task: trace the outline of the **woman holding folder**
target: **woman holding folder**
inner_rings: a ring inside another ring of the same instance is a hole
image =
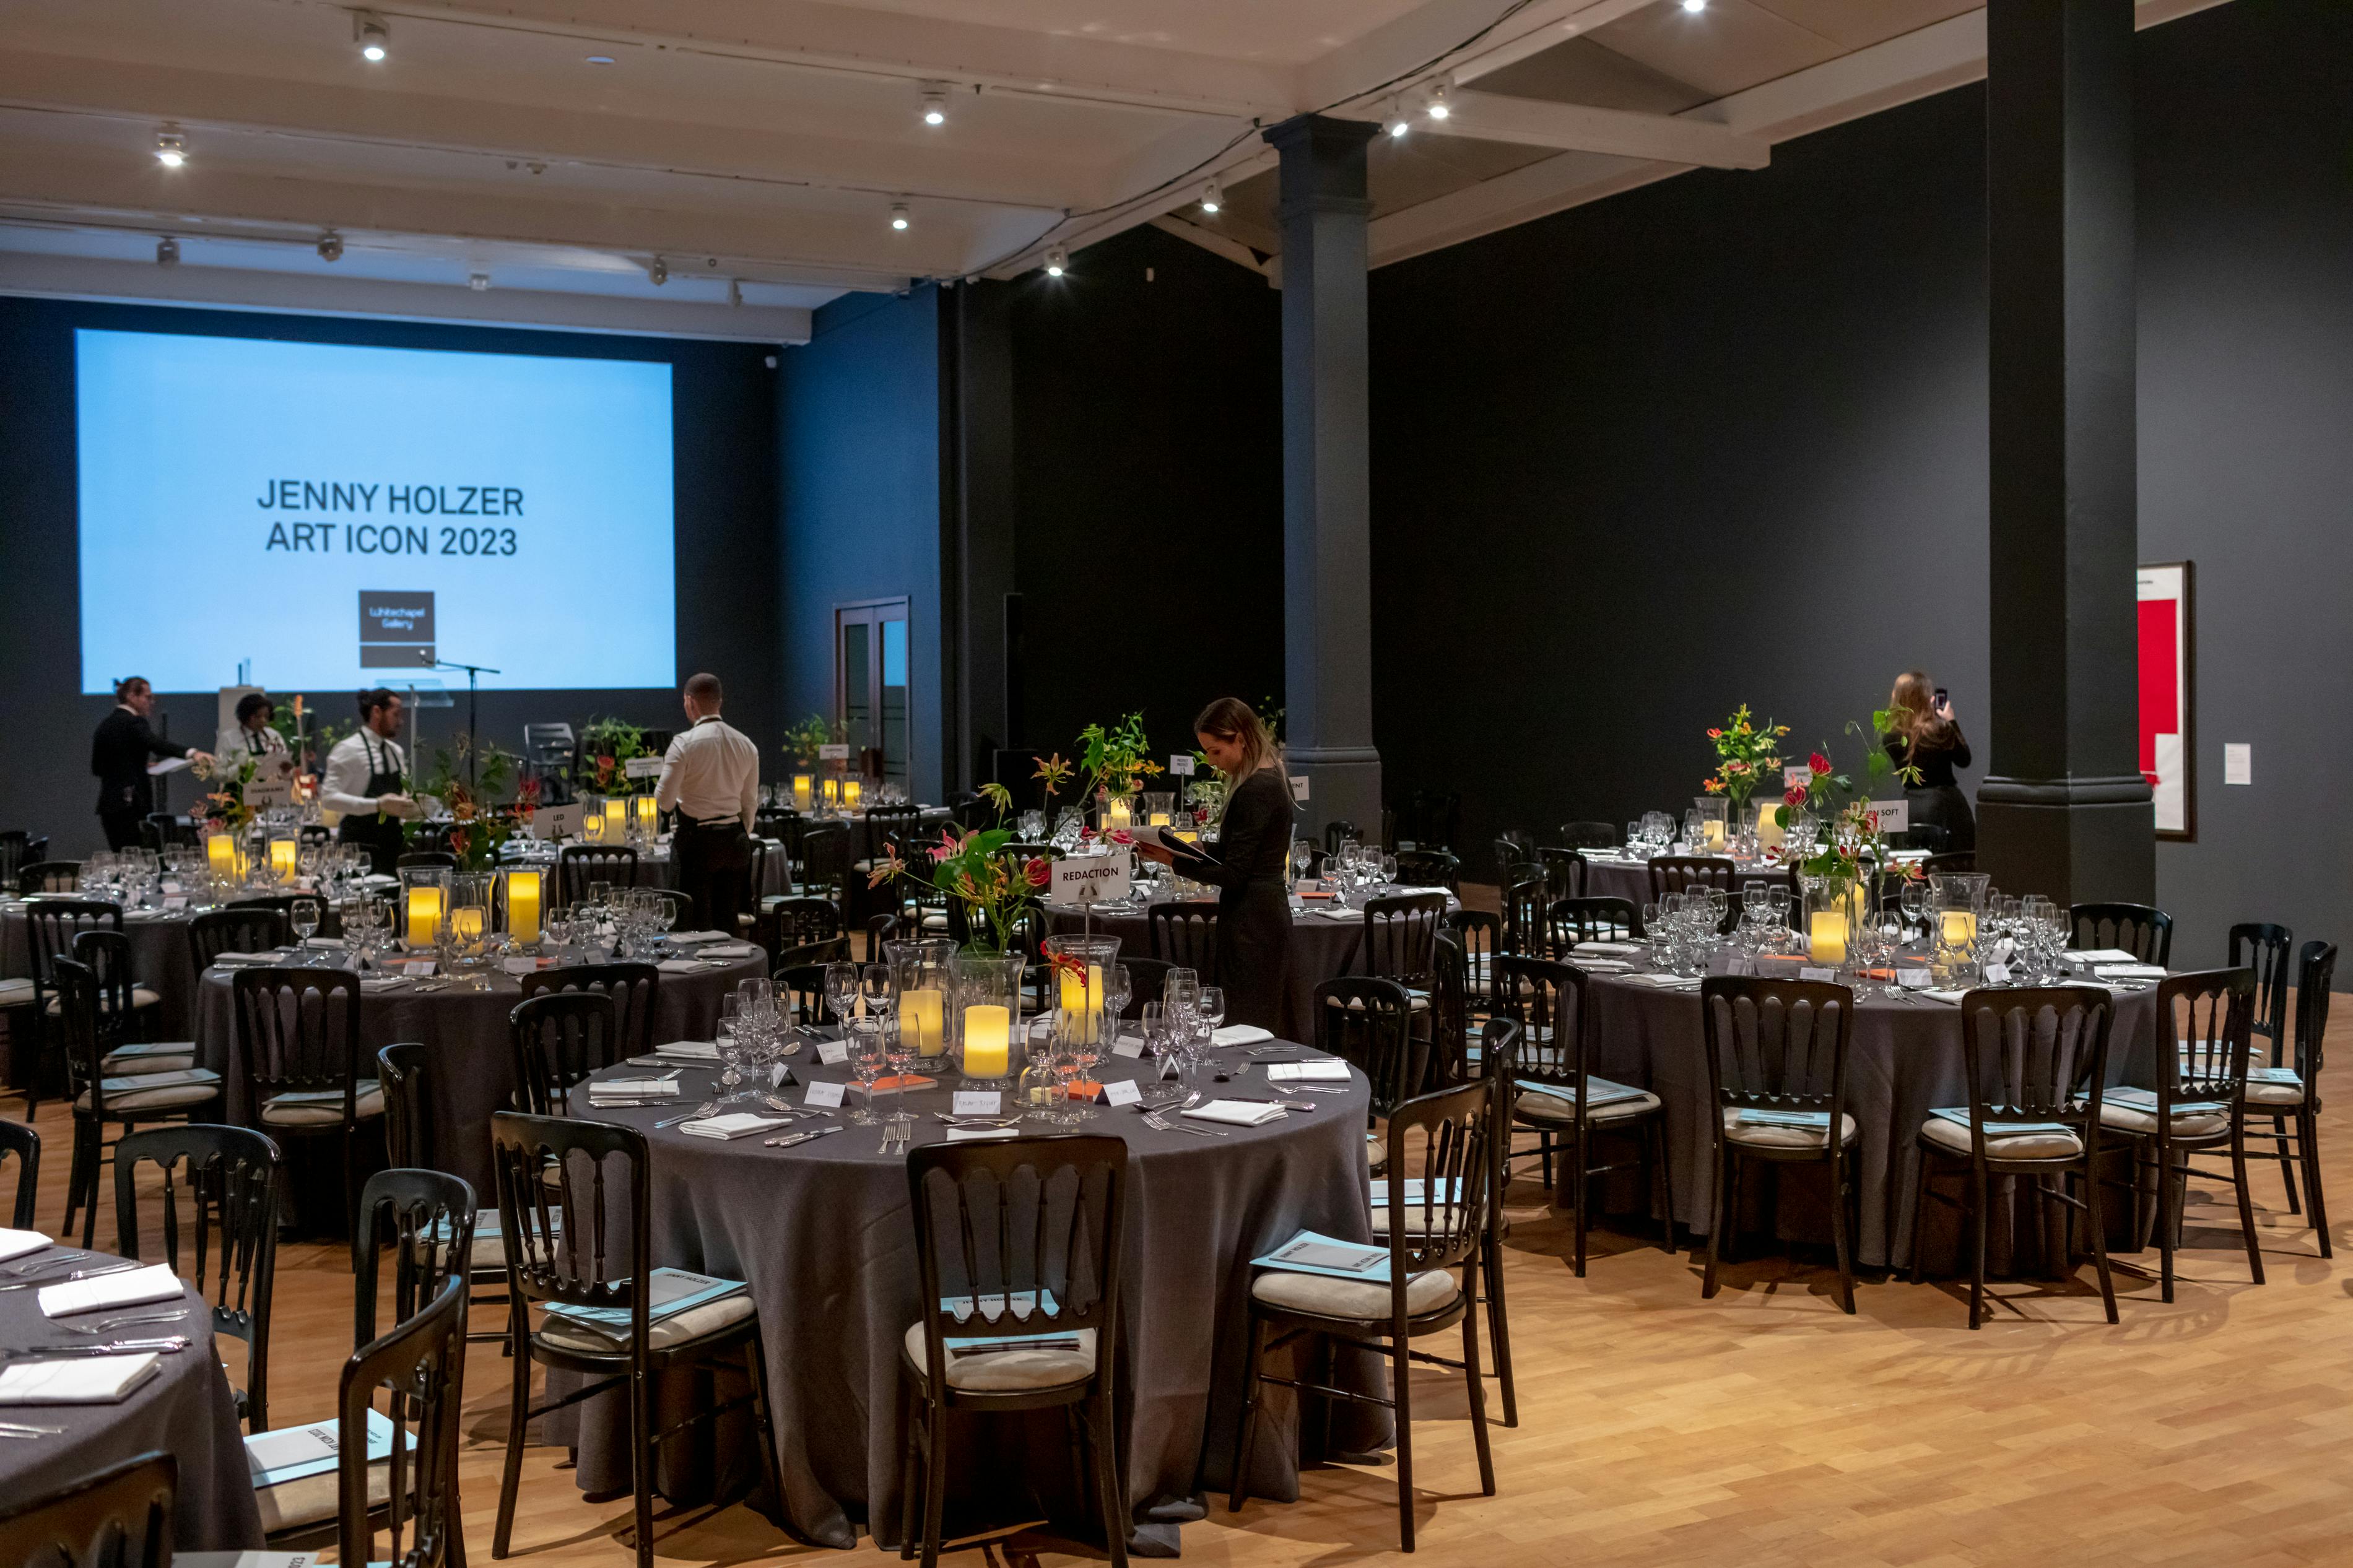
[[[1189,854],[1180,857],[1163,843],[1138,843],[1138,854],[1180,869],[1185,876],[1219,889],[1217,931],[1217,983],[1226,990],[1228,1023],[1256,1025],[1281,1035],[1292,931],[1287,875],[1293,809],[1289,784],[1275,742],[1255,711],[1238,698],[1213,700],[1198,717],[1194,726],[1199,749],[1229,784],[1215,858]]]

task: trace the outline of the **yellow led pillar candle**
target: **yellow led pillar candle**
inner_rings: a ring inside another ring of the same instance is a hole
[[[916,1040],[919,1057],[929,1058],[940,1057],[945,1047],[944,1030],[944,1000],[942,992],[937,987],[903,991],[899,1001],[899,1022],[902,1034]]]
[[[538,942],[542,936],[543,873],[534,869],[510,869],[506,874],[506,910],[508,933],[514,942],[526,944]]]
[[[963,1073],[969,1079],[997,1079],[1005,1077],[1009,1070],[1010,1017],[1008,1007],[994,1005],[976,1005],[967,1007],[963,1015],[964,1046]]]

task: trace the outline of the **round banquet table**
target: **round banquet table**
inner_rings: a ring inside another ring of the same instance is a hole
[[[1275,1032],[1286,1038],[1305,1039],[1313,1035],[1314,989],[1322,983],[1347,974],[1356,962],[1366,929],[1361,905],[1343,910],[1335,908],[1329,900],[1301,900],[1293,899],[1289,971],[1283,1014]],[[1091,925],[1095,934],[1119,938],[1123,954],[1154,958],[1147,903],[1098,910]],[[1067,935],[1088,928],[1085,916],[1077,906],[1049,904],[1044,909],[1050,932]],[[1375,898],[1446,891],[1440,888],[1398,887],[1381,890]],[[1448,894],[1449,910],[1461,907],[1457,900]]]
[[[897,1545],[904,1433],[900,1347],[921,1298],[904,1154],[880,1154],[880,1128],[852,1126],[792,1149],[767,1149],[761,1135],[721,1142],[652,1126],[676,1110],[602,1109],[584,1113],[639,1128],[649,1139],[654,1262],[747,1281],[758,1309],[790,1529],[808,1542],[851,1547],[863,1521],[881,1546]],[[1316,1088],[1315,1109],[1216,1139],[1154,1130],[1134,1110],[1100,1110],[1075,1131],[1124,1136],[1131,1152],[1114,1412],[1131,1507],[1131,1551],[1174,1556],[1181,1523],[1202,1517],[1200,1492],[1226,1489],[1245,1348],[1250,1261],[1307,1228],[1346,1240],[1370,1239],[1364,1141],[1369,1086],[1356,1072],[1346,1088]],[[1071,1441],[1058,1410],[951,1420],[948,1536],[1038,1519],[1085,1517],[1072,1495]],[[546,1440],[576,1445],[580,1488],[594,1494],[628,1487],[626,1406],[613,1391],[543,1421]],[[657,1485],[682,1502],[744,1485],[760,1473],[753,1433],[723,1422],[720,1435],[665,1444]],[[1300,1408],[1287,1390],[1265,1388],[1251,1470],[1252,1493],[1275,1500],[1296,1500]],[[1309,1451],[1366,1452],[1389,1446],[1388,1416],[1380,1408],[1332,1401],[1338,1411],[1310,1407]],[[905,1097],[918,1145],[944,1141],[950,1080]],[[1385,1363],[1348,1350],[1336,1357],[1343,1386],[1387,1393]],[[657,1421],[675,1420],[707,1394],[671,1376]],[[1111,1058],[1095,1071],[1104,1080],[1152,1078],[1154,1063]],[[803,1049],[789,1064],[802,1081],[847,1079]],[[1220,1092],[1263,1099],[1262,1068],[1250,1068]],[[1276,1352],[1268,1361],[1274,1376],[1325,1372]],[[702,1100],[713,1076],[689,1070],[681,1100]],[[1239,1048],[1212,1053],[1226,1071],[1251,1061]],[[823,1124],[804,1120],[765,1137]]]
[[[1915,1241],[1912,1229],[1920,1128],[1934,1109],[1968,1103],[1961,1021],[1958,1006],[1909,992],[1894,1000],[1874,994],[1857,1003],[1847,1071],[1847,1110],[1859,1125],[1854,1176],[1862,1194],[1857,1264],[1875,1268],[1908,1267]],[[1643,982],[1649,963],[1635,959],[1632,973],[1596,973],[1588,986],[1595,1074],[1651,1090],[1664,1102],[1674,1216],[1697,1237],[1709,1230],[1713,1157],[1711,1119],[1717,1115],[1711,1093],[1701,1000],[1696,987],[1657,988]],[[2116,995],[2107,1066],[2108,1084],[2153,1081],[2154,989]],[[1829,1243],[1828,1197],[1815,1194],[1809,1171],[1787,1176],[1772,1211],[1782,1236]],[[1924,1261],[1933,1269],[1956,1266],[1962,1231],[1952,1209],[1931,1200]],[[2111,1252],[2116,1251],[2129,1195],[2113,1188],[2105,1197]],[[1640,1178],[1612,1181],[1609,1197],[1631,1208]],[[1995,1236],[1989,1266],[2005,1273],[2008,1238]],[[1795,965],[1766,962],[1767,972],[1795,977]],[[1750,1195],[1769,1184],[1746,1183]]]
[[[183,1292],[188,1315],[183,1323],[126,1328],[127,1336],[185,1331],[192,1342],[185,1350],[160,1357],[156,1374],[115,1405],[0,1405],[0,1421],[63,1429],[58,1436],[0,1439],[0,1500],[23,1503],[89,1478],[101,1469],[153,1449],[169,1451],[179,1462],[173,1543],[181,1552],[255,1550],[263,1544],[260,1521],[245,1458],[235,1398],[214,1345],[206,1301],[190,1287]],[[37,1289],[0,1293],[0,1343],[28,1350],[91,1342],[91,1337],[69,1332],[64,1324],[105,1317],[101,1312],[52,1322],[39,1310]],[[113,1260],[93,1256],[92,1266]]]
[[[185,909],[174,910],[126,910],[121,928],[132,947],[133,978],[157,994],[156,1016],[149,1031],[150,1037],[162,1040],[189,1039],[195,980],[189,927],[193,915],[204,910]],[[29,978],[33,975],[30,926],[23,901],[0,905],[0,977]]]
[[[676,889],[677,872],[668,842],[638,846],[632,886]],[[766,839],[766,852],[762,858],[763,873],[757,897],[786,894],[791,891],[789,861],[780,842]],[[536,868],[554,879],[558,865],[557,846],[549,845],[541,852],[518,852],[511,848],[502,857],[501,865]]]
[[[512,1107],[516,1088],[509,1019],[522,995],[519,981],[503,973],[491,973],[488,990],[473,990],[464,977],[439,990],[421,991],[413,980],[361,996],[362,1079],[376,1077],[375,1051],[395,1042],[421,1042],[429,1052],[427,1108],[439,1167],[470,1182],[483,1206],[493,1204],[488,1131],[491,1114]],[[651,1042],[712,1038],[724,998],[740,981],[766,975],[766,954],[755,946],[750,955],[706,965],[689,960],[666,960],[664,964],[692,963],[691,969],[664,968],[656,985]],[[244,1103],[243,1063],[233,1016],[231,968],[217,965],[206,972],[199,989],[195,1037],[197,1065],[219,1071],[225,1080],[227,1121],[249,1125],[252,1111]],[[582,961],[576,952],[551,948],[567,967]]]

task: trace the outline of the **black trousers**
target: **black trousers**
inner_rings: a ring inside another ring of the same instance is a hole
[[[693,898],[695,918],[702,929],[717,931],[733,939],[737,933],[737,917],[747,910],[750,840],[739,823],[696,824],[681,820],[671,844],[680,890]]]
[[[132,807],[121,810],[106,810],[100,813],[102,826],[110,851],[140,847],[142,843],[142,827],[146,813],[140,808]]]

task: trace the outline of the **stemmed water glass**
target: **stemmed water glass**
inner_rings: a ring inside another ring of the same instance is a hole
[[[1289,858],[1294,882],[1304,878],[1314,855],[1313,846],[1306,839],[1294,837],[1290,844]]]
[[[1119,1038],[1121,1019],[1133,996],[1131,973],[1124,964],[1113,964],[1104,975],[1103,1003],[1103,1027],[1109,1035],[1109,1043]]]
[[[855,1015],[861,984],[859,966],[851,963],[838,962],[826,964],[823,975],[823,987],[828,1007],[837,1026],[844,1031],[842,1037],[847,1038],[847,1026]]]
[[[895,1116],[904,1116],[903,1098],[908,1087],[908,1079],[918,1063],[920,1037],[902,1030],[894,1019],[885,1016],[881,1019],[885,1058],[891,1073],[897,1081],[894,1091]]]
[[[860,1085],[866,1089],[860,1106],[848,1119],[853,1125],[872,1126],[881,1120],[873,1111],[873,1087],[886,1065],[886,1044],[882,1020],[875,1017],[851,1017],[843,1021],[850,1064]]]
[[[1227,1007],[1226,994],[1221,986],[1205,986],[1200,990],[1195,1008],[1197,1028],[1205,1044],[1211,1039],[1225,1019]]]
[[[303,949],[302,964],[310,967],[315,961],[315,956],[308,947],[309,941],[318,931],[322,918],[322,908],[315,899],[299,898],[291,900],[288,910],[290,928]]]

